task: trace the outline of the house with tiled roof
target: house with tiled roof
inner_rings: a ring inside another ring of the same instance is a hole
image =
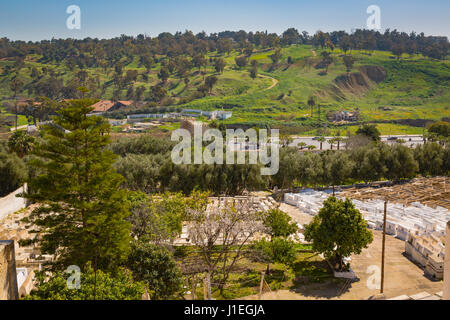
[[[99,113],[112,112],[132,105],[134,103],[131,101],[118,101],[104,100],[101,100],[91,106],[95,109],[91,112],[97,114]]]

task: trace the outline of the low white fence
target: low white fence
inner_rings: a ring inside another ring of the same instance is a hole
[[[26,207],[27,205],[27,201],[25,198],[17,197],[15,196],[26,191],[27,190],[27,186],[26,184],[22,187],[21,187],[15,191],[6,196],[2,198],[0,198],[0,220],[4,219],[5,217]]]

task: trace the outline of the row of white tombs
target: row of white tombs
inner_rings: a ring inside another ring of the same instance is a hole
[[[438,239],[443,239],[445,236],[447,221],[450,221],[450,213],[448,209],[441,207],[432,208],[424,205],[418,202],[413,202],[408,207],[401,204],[388,202],[387,210],[386,233],[407,242],[426,257],[430,255],[436,255],[441,260],[444,254],[444,244]],[[319,191],[315,191],[310,189],[296,194],[291,193],[285,194],[285,203],[295,206],[302,212],[315,216],[323,206],[323,201],[329,197],[330,193]],[[380,200],[370,200],[366,201],[352,200],[355,207],[360,210],[368,224],[369,229],[383,230],[384,208],[384,201]],[[335,196],[340,199],[339,192]]]

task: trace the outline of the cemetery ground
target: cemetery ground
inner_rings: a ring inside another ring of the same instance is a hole
[[[334,278],[331,270],[325,260],[311,250],[311,245],[296,243],[297,258],[291,268],[279,263],[270,263],[270,273],[265,275],[264,280],[262,299],[268,299],[287,300],[291,299],[312,300],[332,299],[355,300],[366,299],[380,292],[374,281],[376,269],[381,267],[382,232],[372,229],[374,239],[368,248],[363,250],[361,254],[351,256],[350,264],[358,279],[350,284],[345,280]],[[442,291],[442,281],[431,280],[424,275],[423,269],[410,260],[405,255],[405,242],[387,234],[386,239],[385,294],[388,299],[406,294],[411,295],[426,291],[432,294]],[[261,281],[261,272],[265,271],[267,267],[266,262],[260,260],[249,244],[244,246],[241,257],[232,270],[222,293],[218,289],[217,283],[212,278],[212,298],[219,300],[244,299],[258,299]],[[200,300],[204,299],[204,279],[206,270],[199,249],[193,246],[180,246],[175,249],[174,255],[180,266],[185,280],[185,299],[192,299],[192,291],[195,291],[195,298]],[[417,179],[407,184],[395,186],[395,193],[389,188],[366,188],[360,189],[360,194],[355,194],[355,198],[372,190],[370,198],[387,190],[405,201],[404,197],[411,193],[420,194],[419,189],[427,190],[432,187],[436,190],[440,189],[444,190],[442,177],[427,179]],[[300,211],[297,207],[281,202],[279,209],[289,214],[294,221],[302,225],[308,224],[312,220],[312,216]],[[14,232],[17,236],[7,236],[16,240],[26,239],[12,224],[10,229],[0,230],[7,233]],[[422,200],[427,201],[434,201],[433,192],[427,192],[430,197]],[[268,192],[260,192],[251,194],[255,196],[268,196]],[[21,212],[26,215],[31,211],[31,207]],[[16,214],[9,217],[17,220]],[[3,220],[1,225],[7,226]]]

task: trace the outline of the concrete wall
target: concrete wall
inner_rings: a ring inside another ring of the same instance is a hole
[[[17,279],[15,259],[14,241],[0,241],[0,300],[17,300],[19,296],[18,295]]]
[[[428,261],[429,260],[425,257],[415,248],[407,241],[405,243],[405,251],[412,259],[412,260],[416,262],[423,267],[426,267]]]
[[[20,210],[26,207],[27,202],[26,199],[16,197],[16,195],[22,193],[27,190],[26,184],[22,187],[21,187],[15,191],[8,195],[2,198],[0,198],[0,220],[1,220],[7,217],[8,215]]]
[[[450,221],[448,222],[447,223],[446,229],[445,248],[444,269],[444,278],[443,299],[446,300],[450,300]]]

